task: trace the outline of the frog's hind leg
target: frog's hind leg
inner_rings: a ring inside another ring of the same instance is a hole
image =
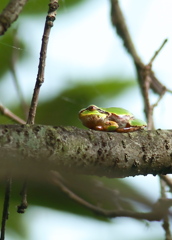
[[[99,131],[104,131],[104,128],[101,126],[96,126],[92,129]]]
[[[136,127],[132,127],[120,128],[116,129],[116,132],[123,133],[132,132],[140,130],[142,130],[144,127],[143,128],[135,126]]]

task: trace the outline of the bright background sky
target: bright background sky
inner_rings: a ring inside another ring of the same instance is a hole
[[[77,81],[83,76],[91,81],[93,77],[98,78],[104,76],[122,76],[130,78],[135,78],[135,71],[130,57],[122,46],[122,43],[111,25],[109,13],[110,13],[109,0],[89,0],[77,7],[68,10],[63,1],[62,12],[58,14],[51,33],[48,49],[45,78],[45,82],[41,89],[41,99],[55,95],[62,89],[71,82]],[[40,208],[32,208],[25,214],[24,218],[30,217],[31,221],[31,229],[35,228],[35,231],[30,231],[30,239],[35,240],[37,239],[46,240],[60,239],[81,240],[103,239],[114,240],[118,235],[120,240],[141,239],[146,239],[151,236],[163,237],[164,233],[159,223],[152,223],[150,228],[138,221],[121,218],[113,221],[109,224],[83,218],[70,214],[62,213]],[[137,50],[142,60],[147,63],[166,38],[169,38],[167,43],[153,64],[153,69],[156,74],[163,84],[172,89],[172,32],[171,28],[172,22],[172,18],[171,14],[172,4],[171,0],[119,0]],[[35,18],[24,20],[19,30],[19,32],[30,45],[29,49],[24,49],[28,54],[28,58],[17,67],[18,74],[24,94],[27,98],[31,97],[36,77],[43,26],[42,17],[40,22]],[[114,102],[104,104],[107,105],[123,107],[129,110],[139,117],[143,117],[143,107],[139,89],[135,88],[121,96]],[[155,120],[157,128],[172,128],[171,113],[171,106],[172,96],[168,93],[155,111]],[[155,199],[158,198],[159,190],[157,178],[150,176],[133,178],[125,180],[130,181],[138,187],[141,186],[145,194],[154,195]],[[2,84],[0,91],[1,100],[6,106],[16,98],[16,94],[12,92],[10,98],[6,94],[6,85]],[[11,84],[10,76],[7,76]],[[27,21],[27,32],[25,29]],[[49,224],[47,227],[47,220]]]

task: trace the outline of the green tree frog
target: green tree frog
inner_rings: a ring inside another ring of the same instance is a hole
[[[94,105],[91,105],[86,108],[80,110],[79,113],[79,118],[82,122],[84,126],[88,128],[100,131],[121,132],[121,133],[126,132],[131,132],[143,129],[147,126],[147,123],[139,119],[136,119],[133,115],[133,114],[126,110],[122,108],[111,107],[109,108],[100,108]]]

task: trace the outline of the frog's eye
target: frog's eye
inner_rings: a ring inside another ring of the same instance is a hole
[[[87,110],[92,111],[99,109],[96,107],[98,106],[92,105],[90,105],[87,109]]]

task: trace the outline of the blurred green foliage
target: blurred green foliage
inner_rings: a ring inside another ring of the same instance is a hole
[[[11,70],[14,65],[18,60],[22,60],[25,55],[25,51],[20,51],[20,49],[24,49],[25,44],[24,43],[22,40],[17,38],[17,29],[10,28],[6,33],[6,34],[0,37],[0,81],[3,80],[3,75],[9,71],[11,71]]]
[[[38,16],[40,14],[46,14],[48,9],[49,0],[29,0],[25,6],[24,7],[23,12],[22,10],[22,15],[33,15]],[[70,7],[74,7],[77,4],[79,4],[87,0],[59,0],[59,4],[60,6],[58,10],[59,11],[63,10],[64,8],[66,9]],[[9,2],[9,0],[1,0],[0,3],[0,11],[1,11],[6,7]]]
[[[74,84],[68,88],[65,89],[54,98],[51,99],[38,104],[35,124],[58,125],[64,125],[62,126],[70,125],[74,126],[83,127],[78,118],[78,113],[80,109],[86,107],[91,104],[94,104],[103,107],[106,102],[111,100],[115,101],[115,98],[125,91],[129,88],[133,87],[136,83],[132,80],[116,79],[105,79],[89,83],[84,83],[87,81],[83,80],[83,83]],[[0,112],[0,124],[9,124],[15,123],[11,120],[4,116],[2,116]],[[20,106],[14,106],[11,110],[17,115],[23,118],[22,110]]]
[[[100,106],[104,105],[106,101],[113,99],[113,100],[121,94],[122,92],[131,87],[134,86],[134,81],[130,80],[110,79],[101,79],[100,81],[96,81],[91,83],[84,83],[87,82],[83,80],[83,83],[76,84],[68,88],[67,88],[56,97],[55,98],[40,104],[39,104],[36,118],[36,122],[40,124],[59,125],[67,125],[82,126],[78,119],[78,113],[80,109],[86,107],[91,104],[94,104]]]

